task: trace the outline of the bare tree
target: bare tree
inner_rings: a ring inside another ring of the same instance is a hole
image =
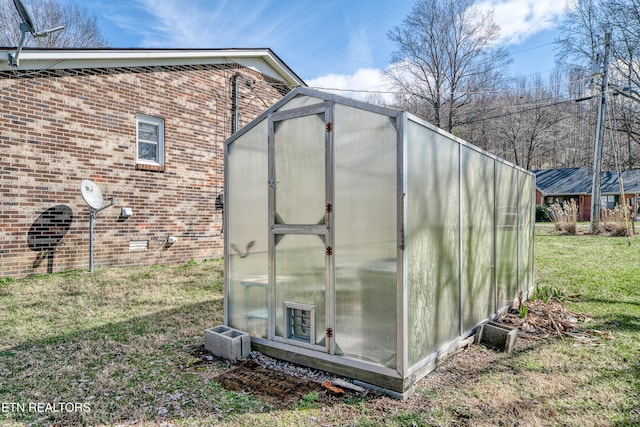
[[[110,45],[103,35],[97,23],[96,15],[91,15],[74,1],[65,2],[57,0],[32,0],[23,2],[30,14],[37,29],[41,30],[64,25],[64,30],[53,33],[49,36],[36,38],[28,36],[25,40],[25,46],[45,48],[50,47],[62,48],[77,47],[104,47]],[[12,0],[0,0],[0,45],[8,47],[17,45],[20,38],[19,25],[21,21]]]
[[[562,76],[557,72],[550,76],[548,81],[543,81],[540,75],[514,79],[512,85],[501,92],[493,95],[490,106],[485,108],[477,105],[473,107],[484,112],[475,119],[467,122],[460,128],[464,138],[499,156],[528,169],[554,167],[562,166],[567,157],[564,145],[571,132],[568,125],[573,102],[567,99],[565,93],[558,89]]]
[[[500,28],[494,23],[492,12],[480,9],[472,0],[418,0],[412,11],[404,20],[402,26],[396,26],[387,36],[397,46],[392,58],[393,64],[388,73],[401,93],[400,104],[414,113],[451,132],[457,123],[460,109],[471,102],[476,94],[493,90],[499,83],[509,60],[507,51],[495,47]]]
[[[605,166],[611,168],[615,167],[628,168],[637,167],[640,162],[638,155],[640,148],[640,0],[574,0],[572,7],[568,9],[567,18],[561,31],[562,37],[558,39],[561,48],[558,58],[575,69],[582,68],[585,74],[591,73],[591,63],[602,50],[603,45],[602,36],[607,29],[612,32],[611,58],[609,65],[609,86],[607,90],[609,95],[618,95],[611,106],[606,125],[608,130],[605,134],[604,159]],[[592,78],[597,87],[598,70],[593,70],[597,73]],[[614,162],[614,149],[618,154],[619,162]],[[624,149],[617,144],[625,145]]]
[[[606,6],[607,19],[605,23],[612,31],[614,38],[612,45],[612,55],[614,59],[610,65],[613,70],[612,78],[620,94],[640,104],[640,0],[613,0]]]
[[[550,102],[551,97],[546,93],[542,86],[540,77],[536,76],[532,83],[523,78],[518,80],[516,89],[504,97],[505,113],[503,117],[497,118],[494,122],[499,138],[504,145],[504,156],[511,159],[518,165],[528,169],[532,166],[533,160],[536,155],[543,155],[547,153],[537,153],[543,149],[549,150],[550,146],[544,144],[544,136],[552,124],[550,110],[543,105]]]
[[[559,29],[561,36],[556,41],[559,47],[558,53],[556,59],[568,68],[589,67],[591,63],[600,50],[601,44],[601,37],[603,33],[603,25],[606,20],[601,4],[600,0],[573,0],[566,10],[565,20]]]
[[[568,118],[565,122],[566,132],[560,148],[563,152],[561,156],[554,156],[559,162],[555,167],[578,167],[592,165],[597,108],[598,99],[592,98],[588,83],[591,77],[591,71],[579,66],[577,67],[565,67],[566,85],[566,92],[569,100],[573,101],[564,108]]]

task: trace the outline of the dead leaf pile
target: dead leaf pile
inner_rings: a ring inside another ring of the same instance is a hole
[[[523,338],[536,339],[558,338],[563,339],[567,338],[572,339],[578,344],[593,345],[599,345],[602,339],[611,340],[613,336],[610,331],[601,331],[593,329],[584,329],[584,325],[593,320],[592,318],[584,314],[572,312],[562,302],[554,299],[547,302],[540,300],[531,301],[523,304],[523,310],[513,310],[506,312],[499,318],[497,322],[519,329],[519,336]],[[526,316],[521,317],[520,313],[526,312]]]

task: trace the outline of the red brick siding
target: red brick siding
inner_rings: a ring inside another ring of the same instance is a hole
[[[591,209],[591,196],[582,195],[578,197],[578,221],[584,222],[586,221],[590,221]]]
[[[0,76],[0,277],[26,275],[89,267],[89,209],[82,199],[79,189],[81,179],[91,179],[99,185],[107,203],[109,195],[115,197],[116,205],[100,212],[94,224],[94,266],[176,263],[222,256],[221,212],[216,206],[216,198],[223,188],[223,143],[231,132],[231,80],[236,71],[242,74],[239,100],[240,128],[282,97],[283,89],[257,72],[236,66],[218,65],[71,71],[52,71],[24,76]],[[136,166],[136,117],[137,113],[164,118],[165,171],[146,170]],[[151,248],[145,251],[129,251],[130,240],[150,240]],[[133,208],[133,216],[127,219],[120,218],[121,207]],[[168,235],[178,236],[178,242],[167,248],[163,243]]]

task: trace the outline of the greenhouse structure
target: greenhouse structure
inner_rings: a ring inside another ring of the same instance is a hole
[[[472,145],[408,113],[302,87],[296,89],[226,141],[224,206],[225,260],[225,325],[251,334],[251,347],[276,358],[342,375],[402,396],[408,395],[415,384],[483,323],[493,318],[520,298],[527,297],[533,286],[535,176]]]

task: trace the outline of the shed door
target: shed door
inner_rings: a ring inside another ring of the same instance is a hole
[[[269,152],[270,234],[270,297],[269,338],[308,348],[333,353],[333,269],[331,219],[332,204],[331,131],[331,105],[323,104],[275,113],[270,116]]]

